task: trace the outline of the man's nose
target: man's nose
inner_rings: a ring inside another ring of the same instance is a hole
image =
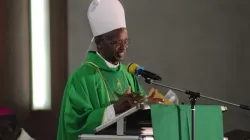
[[[128,45],[126,44],[120,44],[119,50],[124,50],[128,49]]]

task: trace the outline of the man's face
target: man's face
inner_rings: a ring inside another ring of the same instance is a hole
[[[21,132],[21,128],[17,125],[16,124],[12,124],[11,121],[5,120],[7,119],[1,119],[0,117],[0,140],[16,140],[18,136],[19,136]]]
[[[123,28],[115,30],[110,33],[107,34],[109,35],[105,38],[104,43],[101,48],[100,50],[101,54],[106,60],[111,62],[112,63],[116,64],[120,61],[121,61],[125,58],[125,54],[128,48],[128,45],[129,41],[127,31],[125,28]]]

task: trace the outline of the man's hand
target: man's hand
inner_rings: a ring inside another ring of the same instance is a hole
[[[143,102],[143,99],[144,97],[137,96],[142,93],[138,92],[135,92],[131,93],[131,90],[129,86],[129,88],[119,99],[114,105],[114,109],[116,114],[119,114],[124,112],[142,102]]]

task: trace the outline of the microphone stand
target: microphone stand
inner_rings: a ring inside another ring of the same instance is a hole
[[[159,86],[167,88],[178,91],[182,92],[190,96],[189,98],[190,100],[191,108],[192,128],[191,126],[192,130],[192,140],[195,140],[195,107],[196,101],[198,97],[202,97],[207,99],[216,101],[227,104],[232,105],[238,107],[242,108],[240,109],[250,110],[250,107],[245,105],[232,103],[225,101],[210,97],[202,95],[201,93],[188,90],[185,90],[172,87],[158,83],[154,82],[153,80],[149,78],[145,78],[145,82],[149,84],[153,84]]]

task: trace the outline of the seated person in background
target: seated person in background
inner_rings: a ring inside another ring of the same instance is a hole
[[[145,96],[140,95],[147,95],[140,86],[136,77],[130,74],[127,70],[125,65],[121,64],[122,61],[128,48],[129,39],[126,27],[124,10],[121,4],[118,0],[93,0],[88,10],[88,16],[93,35],[96,46],[96,51],[89,51],[84,64],[77,69],[70,77],[67,82],[62,101],[58,129],[57,140],[76,140],[80,134],[93,134],[96,127],[120,114],[141,102],[145,102]],[[147,98],[147,103],[159,103],[158,99]]]
[[[33,140],[24,129],[20,127],[19,123],[14,113],[9,108],[5,107],[0,107],[0,140]]]

